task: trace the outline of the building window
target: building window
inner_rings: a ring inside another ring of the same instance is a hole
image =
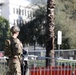
[[[33,11],[30,13],[32,14],[31,17],[33,17]]]
[[[18,26],[19,22],[17,19],[17,24]]]
[[[29,19],[30,16],[29,11],[27,11],[28,17]]]
[[[34,10],[33,15],[34,18],[36,15]]]
[[[19,9],[19,15],[21,15],[21,9]]]
[[[24,15],[24,10],[22,10],[22,15]]]
[[[16,14],[19,14],[19,9],[17,7],[16,11]]]
[[[25,11],[25,17],[26,15],[26,9]]]
[[[13,12],[15,15],[15,8],[13,8]]]
[[[15,26],[15,20],[14,18],[14,23],[13,23]]]
[[[30,10],[29,16],[32,17],[32,12]]]

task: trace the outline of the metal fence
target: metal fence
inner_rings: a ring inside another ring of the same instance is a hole
[[[29,70],[29,75],[76,75],[76,60],[64,58],[55,58],[55,66],[51,66],[45,67],[46,61],[46,57],[37,56],[35,55],[30,55],[28,56]],[[8,70],[7,61],[5,57],[0,57],[0,75],[9,75],[7,73],[9,69]],[[50,59],[49,57],[48,59]]]
[[[35,60],[31,60],[29,61],[30,67],[30,75],[76,75],[76,60],[66,59],[54,59],[56,60],[55,64],[56,62],[55,66],[51,66],[45,67],[45,60],[43,59],[38,59],[38,58]],[[45,59],[47,58],[45,57],[44,57]]]
[[[7,65],[7,61],[5,57],[0,57],[0,75],[7,75],[8,68]]]
[[[55,64],[56,62],[55,66],[51,66],[45,67],[45,61],[46,57],[36,57],[32,56],[34,57],[31,56],[28,61],[29,63],[29,73],[30,71],[29,75],[76,75],[76,60],[66,59],[55,59]],[[8,68],[6,58],[2,57],[0,59],[0,75],[9,75],[7,73],[9,69]]]
[[[68,59],[72,57],[74,59],[76,59],[76,49],[67,49],[61,50],[63,49],[59,50],[54,50],[55,52],[55,57],[62,57],[66,59]],[[30,54],[40,56],[44,56],[45,58],[46,54],[46,50],[45,49],[41,50],[41,49],[36,50],[38,49],[34,50],[29,49],[28,52]]]

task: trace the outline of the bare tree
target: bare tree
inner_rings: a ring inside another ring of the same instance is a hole
[[[54,11],[55,5],[54,0],[47,0],[47,20],[46,33],[46,57],[49,57],[51,59],[46,58],[46,66],[50,66],[50,65],[54,66],[55,65],[54,54],[54,24],[55,26],[54,21]]]

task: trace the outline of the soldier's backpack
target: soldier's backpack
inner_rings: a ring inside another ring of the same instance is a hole
[[[22,52],[22,49],[20,45],[20,41],[17,39],[9,38],[11,39],[7,39],[5,42],[4,55],[9,57],[10,56],[18,55],[20,53],[20,49]]]
[[[5,42],[4,51],[4,55],[9,57],[10,55],[11,57],[11,49],[10,45],[11,47],[11,43],[10,39],[7,39]]]

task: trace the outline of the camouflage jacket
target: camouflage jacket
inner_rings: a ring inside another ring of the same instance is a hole
[[[14,38],[10,37],[12,38],[6,40],[5,43],[4,55],[10,57],[17,56],[22,54],[22,50],[23,48],[22,44],[18,38]]]

